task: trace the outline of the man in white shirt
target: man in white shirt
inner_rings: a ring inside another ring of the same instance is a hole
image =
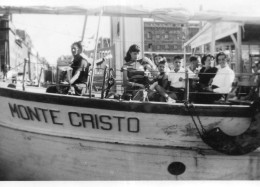
[[[227,57],[225,53],[221,52],[222,53],[218,53],[216,57],[216,60],[219,65],[218,71],[213,79],[212,84],[210,87],[206,88],[206,91],[209,91],[215,93],[219,93],[217,94],[213,94],[209,95],[210,101],[214,101],[219,100],[222,96],[223,98],[223,94],[227,94],[231,91],[232,87],[232,84],[235,78],[235,74],[232,69],[228,66],[227,61]],[[204,97],[205,99],[207,98],[205,97]]]
[[[235,78],[235,74],[232,69],[228,66],[226,56],[224,53],[219,53],[216,57],[216,59],[220,67],[219,67],[217,72],[214,78],[213,77],[212,85],[209,89],[209,91],[214,91],[212,92],[226,94],[230,92],[232,88],[232,84]]]
[[[185,76],[185,69],[181,67],[181,57],[179,56],[175,56],[174,59],[173,66],[174,64],[174,69],[171,70],[168,76],[168,79],[170,83],[170,87],[175,88],[176,88],[180,89],[185,88],[185,80],[184,82]]]
[[[168,80],[170,83],[169,91],[173,92],[176,94],[176,98],[173,98],[179,100],[183,100],[184,95],[185,81],[185,69],[181,67],[181,57],[179,56],[175,56],[174,59],[174,69],[171,70],[168,75]],[[187,68],[188,72],[190,78],[191,77],[195,75],[193,72],[188,69]]]

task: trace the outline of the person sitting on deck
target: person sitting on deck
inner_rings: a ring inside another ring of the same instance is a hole
[[[211,62],[212,56],[209,54],[203,56],[201,62],[203,66],[200,71],[198,75],[199,79],[199,83],[198,87],[199,91],[204,89],[205,88],[210,86],[215,76],[218,69],[219,68],[213,67],[211,67]]]
[[[70,80],[69,81],[69,85],[70,83],[72,90],[70,91],[75,92],[76,95],[81,95],[83,90],[86,90],[88,78],[88,74],[89,68],[91,65],[91,63],[87,61],[87,59],[82,55],[83,49],[81,42],[74,42],[71,47],[71,51],[73,56],[72,65],[71,63],[72,72],[72,76]]]
[[[212,84],[209,86],[204,88],[203,91],[207,93],[203,95],[200,100],[199,100],[196,102],[203,103],[212,103],[224,97],[224,95],[229,93],[232,89],[232,84],[235,78],[235,75],[233,71],[229,66],[227,62],[227,57],[225,53],[221,52],[219,53],[218,53],[216,57],[216,61],[219,65],[218,71],[212,81]]]
[[[258,61],[257,61],[252,64],[252,75],[249,79],[247,83],[247,86],[238,86],[238,89],[236,91],[236,95],[239,97],[235,97],[235,99],[239,98],[241,100],[249,101],[253,101],[258,98],[259,93],[260,79],[260,62]],[[246,95],[240,97],[241,94],[242,96],[242,93],[246,93]],[[247,90],[248,89],[248,92],[246,92]],[[245,89],[246,87],[247,89]]]
[[[166,73],[170,72],[170,69],[166,59],[163,55],[159,54],[155,54],[154,57],[154,62],[159,72],[159,68],[158,68],[160,61],[164,61],[165,63],[165,69]],[[160,75],[160,72],[159,73]]]
[[[171,70],[168,76],[168,80],[170,83],[169,91],[172,92],[171,97],[176,100],[183,100],[184,98],[185,80],[185,69],[181,67],[181,57],[179,56],[175,56],[174,59],[174,69]],[[191,78],[196,75],[187,68],[188,73]],[[175,97],[174,95],[175,93]]]
[[[73,58],[71,66],[64,67],[61,74],[60,73],[60,77],[66,77],[66,76],[70,77],[69,73],[68,68],[72,68],[72,77],[69,79],[61,81],[62,85],[56,86],[51,86],[47,88],[46,92],[49,93],[73,94],[77,95],[81,95],[85,93],[87,89],[90,69],[92,59],[88,58],[83,52],[83,47],[81,43],[81,41],[77,42],[74,42],[71,46],[71,50]],[[99,63],[105,61],[106,57],[94,61],[96,62],[94,63]]]
[[[123,66],[121,70],[123,73],[123,85],[125,88],[125,90],[121,98],[127,100],[131,99],[135,100],[139,100],[143,99],[143,93],[140,91],[143,90],[149,85],[149,81],[147,76],[145,76],[145,73],[149,71],[153,71],[157,68],[156,67],[152,61],[148,58],[146,57],[139,59],[138,59],[140,51],[140,47],[138,45],[135,44],[131,45],[124,59],[125,60],[125,64]]]
[[[155,89],[157,91],[151,91],[149,94],[149,100],[156,101],[161,101],[165,102],[166,101],[170,103],[174,103],[176,101],[170,97],[167,93],[166,90],[167,90],[169,85],[168,82],[168,75],[166,72],[166,61],[162,60],[161,60],[158,65],[158,69],[160,74],[154,79],[154,82],[150,87],[151,90]]]

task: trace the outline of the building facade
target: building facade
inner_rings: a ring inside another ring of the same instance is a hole
[[[38,79],[39,74],[42,68],[45,68],[46,61],[44,64],[36,51],[33,48],[32,40],[25,30],[16,29],[12,22],[12,15],[4,15],[0,17],[0,62],[1,66],[0,67],[0,72],[3,76],[3,71],[6,67],[8,70],[13,70],[18,73],[23,73],[25,58],[28,63],[26,66],[26,79],[33,80]]]
[[[199,24],[197,23],[182,24],[178,23],[158,22],[144,22],[144,51],[145,55],[160,54],[164,55],[167,59],[169,62],[176,55],[183,55],[183,44],[193,36],[199,31]],[[189,49],[187,49],[187,53],[189,53],[192,51]]]
[[[28,35],[23,31],[24,36],[16,30],[14,25],[12,24],[11,17],[10,15],[4,15],[0,17],[0,48],[1,72],[3,72],[5,66],[6,68],[7,66],[7,70],[13,69],[17,72],[19,72],[23,71],[23,67],[24,59],[28,59],[29,52],[31,47],[31,41]],[[27,71],[29,71],[29,68],[27,68]]]

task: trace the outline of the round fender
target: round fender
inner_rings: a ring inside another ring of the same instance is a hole
[[[251,105],[250,110],[252,110],[252,114],[251,123],[247,130],[243,133],[237,136],[231,136],[226,134],[219,128],[214,128],[208,131],[203,133],[202,138],[204,142],[215,150],[225,154],[232,155],[241,155],[249,153],[260,147],[260,99],[258,99]]]

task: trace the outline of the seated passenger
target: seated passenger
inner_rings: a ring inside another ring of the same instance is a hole
[[[198,58],[195,56],[191,56],[189,60],[190,62],[189,66],[187,68],[192,72],[196,74],[198,73],[197,70],[198,72],[199,63]]]
[[[76,95],[80,95],[82,94],[82,90],[87,87],[88,75],[89,68],[91,65],[91,63],[87,61],[87,59],[82,57],[83,48],[81,44],[81,42],[74,42],[71,47],[71,51],[73,56],[73,60],[71,65],[72,71],[72,76],[70,80],[69,79],[69,83],[74,90],[72,88],[72,92],[75,92]]]
[[[252,64],[252,71],[253,75],[251,76],[247,86],[246,86],[249,90],[247,95],[240,97],[241,92],[246,93],[245,90],[242,89],[246,87],[244,86],[240,86],[237,91],[239,93],[237,93],[240,99],[243,100],[247,100],[252,101],[258,98],[260,82],[260,62],[258,61]]]
[[[87,57],[83,52],[83,47],[80,41],[72,44],[71,49],[71,50],[73,57],[72,63],[70,67],[68,65],[62,66],[64,67],[59,67],[60,73],[56,76],[58,76],[58,84],[60,85],[55,86],[51,86],[47,88],[46,93],[50,93],[71,94],[80,95],[84,94],[86,92],[88,85],[90,69],[90,67],[93,61],[93,59]],[[96,64],[104,62],[107,59],[112,58],[111,54],[106,56],[95,61]],[[72,73],[69,71],[72,70]]]
[[[198,75],[199,79],[199,91],[202,90],[207,87],[211,84],[213,79],[215,76],[218,69],[215,67],[211,67],[211,62],[212,56],[210,55],[205,55],[204,57],[203,55],[201,62],[203,66],[200,71]]]
[[[122,68],[123,76],[123,85],[125,88],[122,98],[127,100],[131,99],[136,100],[142,100],[143,98],[143,93],[139,90],[142,90],[148,87],[148,78],[145,74],[145,70],[149,69],[153,72],[155,70],[155,66],[151,60],[146,57],[142,58],[143,59],[138,59],[140,51],[140,50],[139,46],[135,45],[130,46],[129,50],[128,50],[125,59],[124,57],[125,63]]]
[[[170,71],[169,76],[168,74],[168,79],[170,83],[169,91],[173,92],[177,96],[172,95],[172,98],[176,100],[183,100],[184,98],[185,80],[185,69],[181,67],[181,57],[179,56],[175,56],[174,59],[174,69]],[[190,77],[194,76],[194,73],[187,69],[189,76]]]
[[[154,84],[149,88],[152,89],[154,88],[157,91],[151,91],[149,94],[149,100],[156,101],[165,101],[174,103],[176,101],[170,97],[166,92],[166,91],[168,88],[168,75],[166,72],[166,61],[162,60],[163,61],[160,61],[158,65],[158,69],[160,74],[154,79]]]
[[[166,59],[163,55],[157,54],[154,56],[154,62],[157,68],[157,70],[160,68],[158,68],[160,61],[165,61],[165,69],[166,73],[170,72],[170,69]]]
[[[189,73],[189,88],[190,92],[194,92],[197,88],[198,78],[199,80],[198,75],[198,70],[199,64],[198,57],[194,56],[191,56],[189,60],[190,62],[188,67],[187,65],[187,69]]]
[[[222,52],[217,54],[216,59],[217,63],[219,64],[219,68],[214,78],[213,79],[212,84],[209,86],[202,89],[209,93],[208,94],[204,94],[203,98],[198,102],[209,103],[211,103],[220,99],[230,92],[232,88],[232,84],[235,78],[235,75],[232,69],[228,66],[227,61],[227,57],[225,53]]]

